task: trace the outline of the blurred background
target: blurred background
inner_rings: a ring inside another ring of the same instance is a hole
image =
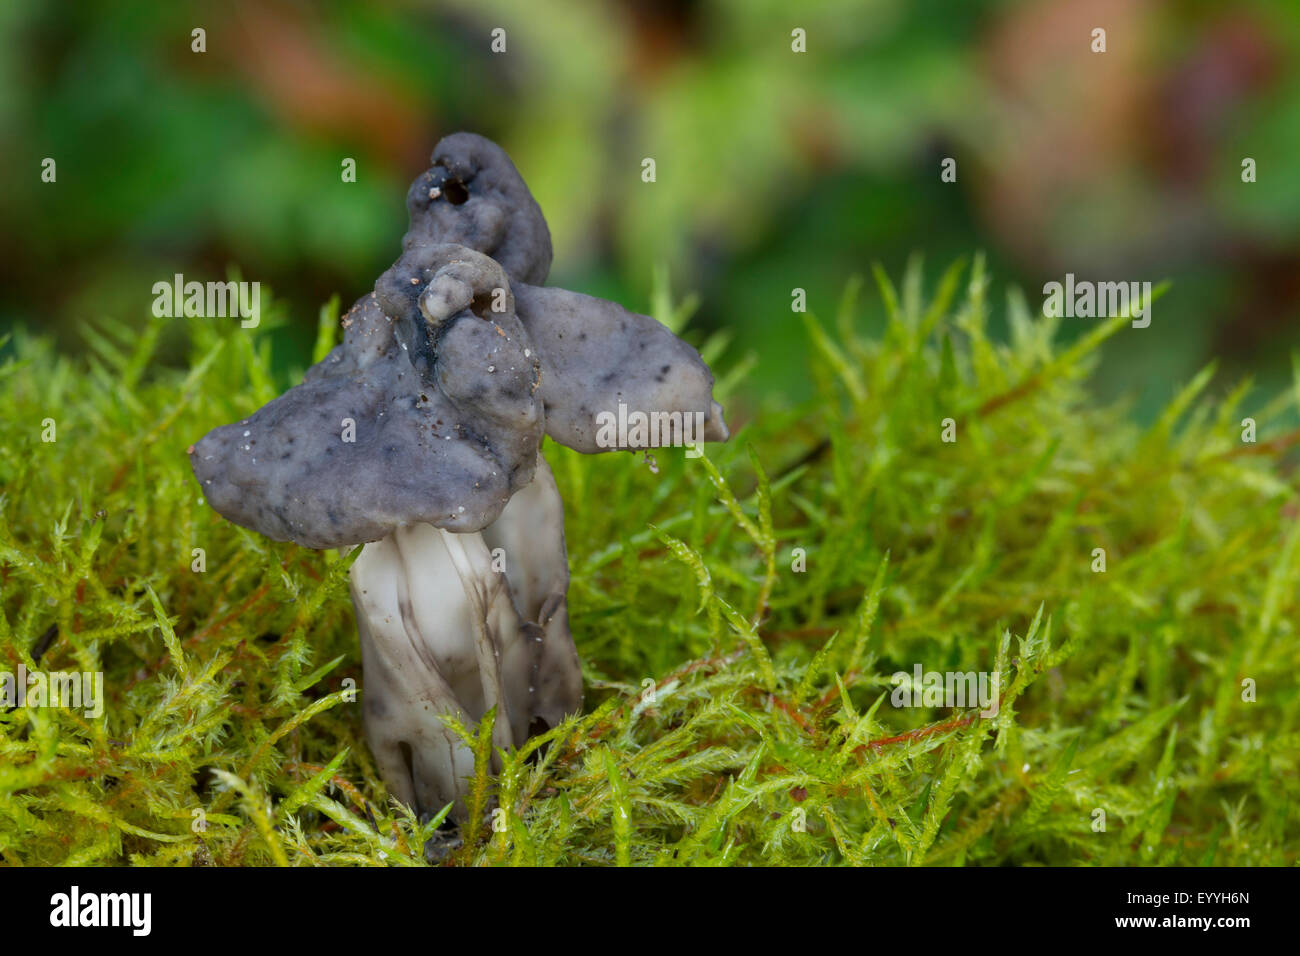
[[[1174,282],[1136,348],[1110,348],[1098,375],[1105,396],[1131,396],[1145,418],[1202,364],[1217,356],[1224,385],[1250,373],[1270,392],[1290,382],[1292,350],[1300,340],[1300,4],[1278,0],[1022,0],[670,0],[663,2],[440,0],[5,0],[0,5],[0,211],[0,335],[14,325],[55,336],[66,350],[81,349],[80,321],[145,322],[159,279],[223,280],[233,268],[285,300],[289,321],[273,334],[288,366],[308,363],[318,308],[337,292],[347,308],[396,257],[406,222],[404,193],[441,135],[467,128],[501,142],[546,212],[556,247],[550,282],[649,311],[653,269],[667,266],[676,294],[699,293],[695,329],[733,331],[728,361],[758,360],[745,383],[751,397],[806,398],[804,331],[789,307],[792,287],[805,287],[812,311],[830,314],[848,278],[878,260],[897,279],[911,253],[923,254],[930,279],[957,256],[987,253],[1000,307],[1004,284],[1021,285],[1035,307],[1044,282],[1064,277]],[[1107,53],[1090,52],[1092,28],[1107,29]],[[940,182],[943,158],[957,159],[957,183]],[[642,158],[656,159],[657,183],[641,182]],[[879,297],[868,294],[864,322],[880,322]],[[1256,160],[1258,182],[1242,183],[1242,158]],[[40,181],[43,158],[57,160],[57,182]],[[806,30],[807,53],[792,53],[792,29]],[[357,182],[342,182],[343,158],[357,160]],[[505,29],[506,53],[491,52],[492,29]],[[206,53],[191,51],[194,28],[206,30]],[[1096,320],[1064,321],[1078,335]]]

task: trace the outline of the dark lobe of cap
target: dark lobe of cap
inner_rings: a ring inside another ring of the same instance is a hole
[[[405,250],[421,244],[456,243],[483,253],[498,261],[514,280],[538,284],[545,281],[552,259],[551,239],[544,215],[505,150],[486,138],[462,131],[443,138],[432,151],[432,167],[415,179],[407,194],[409,229],[402,242]]]

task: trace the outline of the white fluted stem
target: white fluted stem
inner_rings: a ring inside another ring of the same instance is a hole
[[[564,543],[562,505],[551,472],[539,454],[534,480],[510,499],[498,520],[477,534],[454,534],[420,522],[367,545],[351,569],[351,589],[362,646],[364,677],[362,692],[367,738],[392,795],[426,814],[454,801],[453,815],[463,816],[467,777],[473,773],[473,754],[441,718],[448,713],[471,727],[495,705],[494,745],[504,748],[521,745],[539,722],[549,727],[581,707],[581,674],[568,626],[566,599],[568,572]]]

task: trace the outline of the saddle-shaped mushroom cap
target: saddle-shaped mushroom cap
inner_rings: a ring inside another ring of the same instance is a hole
[[[614,303],[561,289],[542,287],[551,263],[551,241],[541,211],[509,157],[497,144],[473,134],[456,133],[441,140],[433,152],[434,168],[417,179],[408,194],[410,229],[403,244],[407,250],[441,242],[457,242],[494,257],[510,275],[520,318],[539,352],[544,371],[540,393],[545,406],[546,433],[556,441],[585,453],[651,445],[602,445],[597,419],[602,413],[617,414],[620,405],[647,414],[698,416],[704,427],[689,440],[725,441],[729,434],[719,405],[712,398],[713,377],[696,350],[652,317],[633,313]],[[682,444],[680,436],[653,444]]]
[[[543,424],[538,359],[515,312],[505,272],[488,257],[463,247],[443,245],[407,253],[379,280],[376,296],[355,305],[346,341],[306,374],[303,381],[244,420],[215,429],[193,446],[190,461],[211,505],[229,519],[278,540],[291,540],[310,548],[342,547],[381,539],[395,529],[418,521],[456,532],[476,532],[496,519],[512,494],[531,480]],[[479,307],[501,289],[504,312]]]

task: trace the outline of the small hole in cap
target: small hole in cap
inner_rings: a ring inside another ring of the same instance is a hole
[[[458,205],[462,204],[468,200],[469,196],[468,190],[466,184],[456,179],[449,179],[441,185],[442,196],[454,205]]]

